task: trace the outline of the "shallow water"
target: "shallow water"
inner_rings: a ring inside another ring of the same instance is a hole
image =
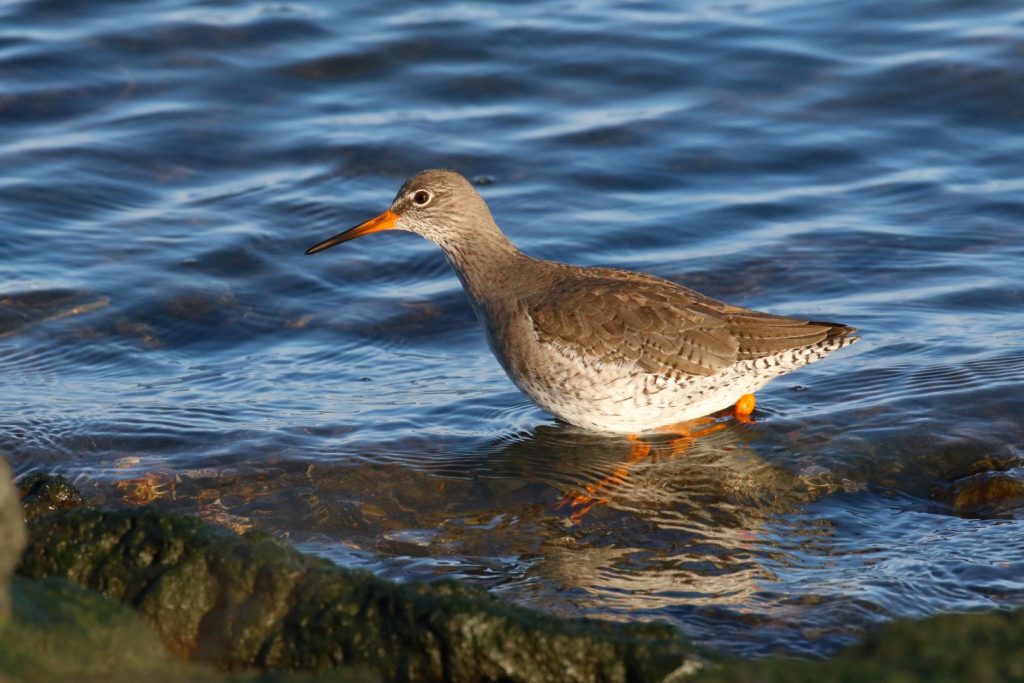
[[[491,3],[15,2],[0,3],[0,441],[18,473],[47,469],[68,474],[96,501],[127,505],[150,501],[237,528],[259,527],[336,561],[399,579],[459,576],[518,602],[558,613],[673,622],[700,642],[735,653],[823,655],[891,618],[1024,605],[1024,513],[1013,495],[985,505],[952,505],[952,492],[985,476],[1024,482],[1024,429],[1016,400],[1024,383],[1024,176],[1024,12],[1018,3],[757,1],[669,3],[541,2],[513,8]],[[435,247],[408,234],[379,234],[308,259],[304,248],[384,209],[407,174],[442,165],[475,179],[500,224],[522,249],[543,257],[649,271],[741,305],[856,325],[864,341],[763,390],[753,425],[720,418],[724,430],[685,442],[653,438],[646,458],[627,439],[598,436],[560,425],[517,392],[492,358],[455,278]]]

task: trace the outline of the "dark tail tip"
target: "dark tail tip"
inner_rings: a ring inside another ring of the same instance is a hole
[[[840,338],[845,337],[857,332],[857,328],[839,323],[819,321],[814,321],[809,324],[823,326],[828,328],[825,334],[825,339],[836,338]]]

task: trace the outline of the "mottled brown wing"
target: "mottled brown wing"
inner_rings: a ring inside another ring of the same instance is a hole
[[[526,301],[539,340],[603,362],[634,364],[648,373],[674,378],[689,375],[712,375],[739,360],[753,359],[816,343],[829,336],[851,333],[851,328],[782,317],[728,305],[659,278],[620,271],[602,269],[582,276],[568,277],[554,284],[552,289]]]
[[[777,355],[791,349],[797,349],[814,345],[827,339],[846,336],[856,332],[855,328],[837,323],[805,320],[785,317],[719,303],[723,315],[728,322],[730,331],[739,344],[738,360],[749,360]]]

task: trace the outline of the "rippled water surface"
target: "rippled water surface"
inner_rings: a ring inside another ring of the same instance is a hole
[[[339,562],[403,580],[455,576],[549,612],[675,623],[698,641],[735,653],[825,655],[885,619],[1024,605],[1024,432],[1019,401],[1024,380],[1024,11],[1019,3],[768,0],[659,3],[542,1],[533,3],[65,2],[7,0],[0,9],[0,441],[17,472],[60,470],[100,502],[129,506],[149,501],[239,529],[258,527]],[[434,245],[400,232],[376,235],[310,258],[304,248],[386,208],[403,178],[427,167],[451,167],[474,179],[509,236],[527,252],[548,258],[645,270],[741,305],[856,325],[864,341],[761,391],[753,425],[719,417],[724,428],[707,436],[642,443],[590,434],[557,423],[513,388],[491,356],[455,277]]]

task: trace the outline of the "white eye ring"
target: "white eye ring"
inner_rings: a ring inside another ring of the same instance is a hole
[[[426,206],[432,200],[432,196],[427,190],[417,190],[412,196],[413,203],[418,206]]]

